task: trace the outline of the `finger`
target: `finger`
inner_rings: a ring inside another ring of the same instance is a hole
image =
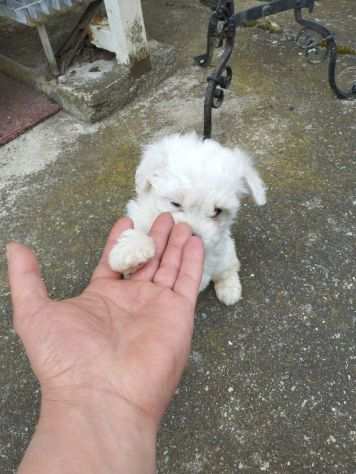
[[[144,267],[139,270],[130,277],[130,280],[149,281],[153,278],[159,266],[162,255],[167,245],[170,233],[173,227],[174,223],[172,216],[168,213],[164,213],[159,216],[154,222],[151,229],[149,234],[153,239],[155,243],[156,250],[154,258],[147,263]]]
[[[188,241],[184,248],[181,267],[174,287],[174,291],[188,299],[193,305],[195,305],[198,294],[202,276],[204,256],[204,251],[202,242],[200,238],[193,236]]]
[[[96,268],[93,273],[91,280],[92,282],[96,279],[101,278],[113,279],[117,280],[120,275],[112,270],[108,262],[109,253],[117,241],[122,232],[133,227],[133,221],[129,218],[125,217],[117,221],[113,227],[110,233],[101,257],[99,262]]]
[[[158,284],[165,287],[172,288],[176,280],[181,265],[184,246],[188,241],[192,234],[191,228],[186,224],[178,224],[174,226],[169,238],[167,246],[165,250],[158,269],[154,276],[153,281]]]
[[[26,315],[32,315],[49,299],[46,287],[42,279],[38,262],[31,250],[25,246],[11,241],[7,246],[8,274],[12,300],[14,311],[14,322],[16,327]]]

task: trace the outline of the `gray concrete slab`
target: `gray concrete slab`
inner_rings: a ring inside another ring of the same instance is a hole
[[[36,30],[0,16],[0,71],[9,76],[29,84],[55,101],[66,111],[83,121],[94,122],[108,116],[113,112],[122,108],[140,94],[145,94],[149,89],[158,87],[160,83],[172,74],[175,69],[176,56],[173,46],[157,42],[152,38],[148,43],[150,57],[148,61],[139,61],[132,66],[117,63],[115,55],[86,43],[80,54],[75,57],[71,65],[58,77],[53,77],[50,73],[47,61]],[[85,10],[85,5],[77,5],[67,11],[50,17],[46,26],[54,52],[58,51],[65,42]]]
[[[159,440],[158,473],[164,474],[260,472],[353,474],[356,470],[356,344],[355,339],[356,237],[356,102],[339,102],[328,88],[325,66],[307,67],[287,34],[274,34],[255,28],[240,31],[232,64],[236,76],[223,108],[214,114],[214,137],[226,144],[240,144],[252,152],[269,187],[267,206],[256,208],[246,200],[233,231],[242,265],[243,300],[231,309],[220,305],[210,288],[200,296],[191,358],[183,380],[163,424]],[[156,39],[176,46],[179,70],[159,88],[99,124],[86,125],[61,112],[0,150],[1,249],[10,238],[33,245],[42,263],[46,281],[52,295],[59,298],[77,294],[84,287],[101,251],[107,232],[133,192],[133,175],[142,144],[158,134],[194,129],[202,131],[202,108],[206,73],[191,66],[191,56],[202,51],[208,12],[197,3],[156,1],[145,3],[155,21],[151,31]],[[4,255],[0,253],[0,296],[2,302],[0,324],[0,472],[13,473],[33,430],[38,411],[39,392],[20,344],[12,331]],[[314,15],[348,40],[354,33],[355,14],[352,0],[320,1]],[[277,18],[285,31],[293,26],[291,13]],[[254,2],[243,1],[241,8]]]

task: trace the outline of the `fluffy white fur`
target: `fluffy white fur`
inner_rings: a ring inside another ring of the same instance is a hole
[[[142,160],[136,171],[136,197],[127,204],[127,214],[134,222],[135,229],[124,232],[112,250],[108,260],[113,270],[130,274],[154,256],[154,245],[152,240],[147,234],[155,218],[162,212],[170,212],[176,223],[183,222],[188,223],[196,234],[203,239],[205,250],[205,260],[201,291],[213,280],[218,299],[228,305],[236,303],[241,297],[241,286],[238,273],[240,267],[230,229],[240,207],[240,199],[247,194],[251,194],[258,205],[266,204],[265,187],[247,154],[238,148],[229,149],[212,140],[202,140],[194,133],[183,135],[171,135],[145,147]]]

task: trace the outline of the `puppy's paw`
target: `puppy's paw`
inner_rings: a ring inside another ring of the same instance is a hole
[[[230,275],[220,280],[216,280],[214,284],[217,297],[220,301],[226,305],[232,305],[238,302],[241,297],[242,289],[239,277],[236,272],[232,272]]]
[[[112,270],[122,273],[128,274],[133,273],[152,258],[155,253],[155,247],[153,239],[141,231],[134,229],[128,229],[121,234],[116,245],[112,249],[109,255],[109,264]]]

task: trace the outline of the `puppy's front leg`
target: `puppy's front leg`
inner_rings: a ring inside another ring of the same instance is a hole
[[[109,264],[112,270],[128,275],[134,273],[154,256],[155,252],[155,247],[153,239],[143,232],[137,229],[128,229],[121,234],[117,242],[109,254]]]
[[[232,305],[238,302],[241,297],[242,289],[238,273],[240,269],[240,263],[236,255],[235,245],[230,236],[225,243],[225,251],[219,266],[219,271],[213,275],[214,285],[217,297],[221,302],[227,305]]]

